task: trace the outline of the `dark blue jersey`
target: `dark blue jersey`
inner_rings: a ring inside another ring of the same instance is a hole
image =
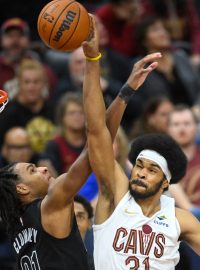
[[[38,200],[28,205],[22,216],[20,220],[20,224],[16,226],[15,232],[12,239],[13,244],[17,257],[17,269],[24,270],[88,270],[87,252],[83,243],[77,226],[76,219],[74,218],[71,232],[69,236],[62,239],[58,239],[50,235],[42,229],[41,220],[41,211],[40,207],[41,203],[41,200]]]

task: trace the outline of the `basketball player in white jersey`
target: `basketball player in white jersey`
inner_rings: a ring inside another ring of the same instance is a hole
[[[91,41],[83,43],[84,52],[87,58],[84,87],[84,106],[87,122],[87,131],[90,163],[99,183],[100,192],[96,212],[94,231],[94,248],[95,270],[104,270],[173,270],[180,259],[178,251],[180,240],[184,240],[192,247],[194,251],[200,254],[200,224],[192,214],[184,210],[175,208],[174,199],[161,194],[168,188],[171,183],[175,183],[184,175],[186,168],[186,158],[179,146],[169,136],[158,134],[145,135],[136,139],[133,143],[129,157],[133,165],[131,177],[129,181],[117,162],[114,159],[111,137],[105,122],[105,108],[100,87],[99,80],[100,73],[98,59],[99,52],[98,47],[98,36],[94,28],[94,36]],[[129,82],[119,94],[126,104],[128,92],[132,96]],[[145,62],[149,56],[135,65],[144,67],[140,73],[145,73],[158,63],[153,62],[149,67],[145,68]],[[138,90],[138,84],[132,85],[133,89]]]

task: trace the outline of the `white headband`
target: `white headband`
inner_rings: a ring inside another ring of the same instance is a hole
[[[167,162],[165,158],[157,152],[152,150],[144,150],[140,152],[136,159],[136,161],[140,158],[144,158],[152,161],[158,164],[159,166],[162,170],[166,177],[169,183],[171,179],[171,174],[168,168]]]

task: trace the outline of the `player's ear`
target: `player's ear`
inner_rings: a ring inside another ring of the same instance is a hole
[[[163,186],[162,184],[163,190],[169,187],[169,183],[167,179],[165,178],[163,182]]]
[[[28,189],[28,186],[23,183],[20,183],[16,185],[16,190],[18,194],[19,195],[23,195],[21,196],[26,195],[30,193],[29,187]]]

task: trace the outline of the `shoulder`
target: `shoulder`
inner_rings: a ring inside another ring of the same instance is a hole
[[[190,215],[192,214],[188,211],[187,210],[176,207],[175,209],[176,213],[176,217],[179,219],[180,219],[186,215],[187,217],[188,213]]]
[[[184,209],[176,208],[176,217],[179,223],[181,230],[181,234],[182,236],[190,232],[192,232],[193,228],[195,228],[196,225],[198,221],[194,215],[188,211]]]
[[[182,222],[182,220],[186,218],[190,218],[194,216],[187,210],[176,207],[175,210],[176,214],[176,218],[179,219],[177,220]]]
[[[22,217],[23,221],[25,221],[26,224],[32,224],[40,222],[41,211],[41,207],[42,199],[38,199],[26,205],[23,211]]]

